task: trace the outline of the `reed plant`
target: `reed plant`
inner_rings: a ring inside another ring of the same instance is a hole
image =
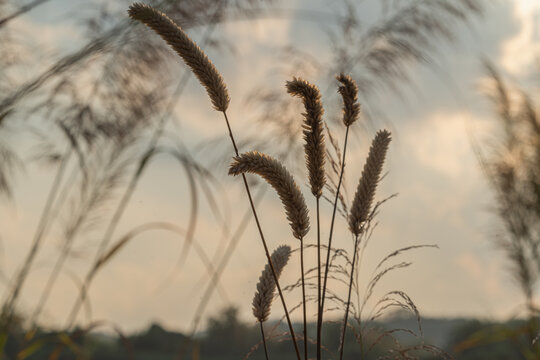
[[[495,204],[492,210],[500,221],[500,225],[490,239],[493,245],[503,253],[508,265],[506,269],[514,282],[523,299],[519,312],[524,314],[526,321],[519,329],[505,327],[493,331],[505,332],[503,337],[512,338],[516,348],[528,359],[538,358],[540,354],[540,320],[540,308],[535,300],[540,272],[540,112],[538,97],[538,87],[527,87],[510,82],[497,67],[487,59],[484,65],[487,78],[484,89],[491,101],[496,117],[497,134],[490,142],[478,141],[473,143],[480,165],[494,195]],[[462,343],[467,349],[492,336],[489,332],[493,330],[489,328],[485,331],[480,331],[466,340],[469,344]]]
[[[360,116],[359,89],[351,76],[342,74],[337,77],[338,89],[343,101],[344,146],[341,150],[323,118],[324,112],[321,93],[317,86],[297,76],[286,83],[286,93],[302,100],[305,110],[302,121],[295,119],[302,129],[309,187],[316,203],[316,243],[309,242],[310,216],[303,194],[293,177],[277,157],[255,152],[240,152],[227,113],[231,100],[224,78],[199,46],[167,15],[147,5],[133,4],[129,11],[130,17],[143,23],[160,35],[176,52],[207,91],[213,109],[222,113],[235,152],[229,173],[242,177],[251,212],[256,222],[267,261],[253,304],[255,316],[260,325],[265,352],[268,356],[263,324],[268,318],[272,296],[276,288],[283,307],[296,357],[308,359],[308,342],[316,342],[316,358],[322,359],[324,314],[331,308],[325,301],[338,302],[343,310],[342,332],[339,341],[339,357],[343,358],[349,314],[361,325],[360,310],[351,303],[351,297],[358,292],[358,270],[362,252],[370,235],[370,224],[381,202],[375,202],[375,192],[391,137],[388,131],[378,131],[371,147],[350,212],[343,197],[343,183],[349,128]],[[91,214],[100,212],[102,202],[110,197],[128,167],[126,151],[137,136],[126,136],[125,129],[136,129],[140,132],[148,128],[151,115],[163,107],[162,99],[152,97],[158,92],[150,91],[136,98],[137,105],[129,117],[141,122],[128,122],[118,127],[119,116],[112,116],[112,121],[96,125],[96,132],[119,144],[110,151],[111,159],[97,159],[96,163],[111,171],[92,178],[93,164],[84,153],[86,148],[101,149],[101,142],[93,136],[88,137],[89,129],[76,125],[93,123],[95,116],[84,100],[73,123],[64,122],[58,126],[70,144],[58,157],[58,171],[31,249],[20,271],[12,281],[13,289],[4,301],[0,329],[14,313],[21,290],[43,241],[69,192],[59,188],[67,175],[68,163],[77,157],[84,186],[80,203],[66,227],[65,242],[30,321],[35,325],[68,255],[73,251],[73,245]],[[425,7],[446,9],[441,14],[465,19],[476,1],[459,0],[451,7],[444,0],[435,5],[423,0],[402,11],[407,17],[388,23],[402,26],[383,26],[363,40],[371,51],[359,53],[335,67],[353,73],[352,61],[374,64],[370,77],[378,76],[387,83],[403,70],[401,61],[407,59],[420,60],[427,31],[442,35],[450,32]],[[190,216],[188,229],[184,230],[164,223],[149,223],[135,229],[111,244],[115,230],[144,169],[155,155],[164,152],[174,156],[185,167],[191,191],[196,192],[195,179],[203,181],[207,175],[187,154],[163,149],[157,146],[165,125],[164,117],[157,125],[147,148],[136,160],[133,175],[106,229],[93,262],[83,282],[79,296],[70,313],[66,325],[68,330],[74,326],[79,312],[87,300],[88,289],[97,272],[133,237],[146,230],[160,228],[185,236],[185,248],[192,244],[196,215]],[[283,203],[293,237],[299,241],[300,271],[301,303],[303,324],[302,337],[297,337],[289,315],[298,307],[288,308],[285,297],[287,290],[296,288],[279,284],[283,260],[296,252],[281,246],[271,256],[246,176],[246,172],[260,175],[276,190]],[[51,69],[3,99],[0,104],[0,126],[13,107],[29,94],[91,55],[133,42],[126,41],[135,22],[125,22],[101,34],[80,51],[62,59]],[[145,48],[146,43],[140,39],[142,51],[134,52],[130,69],[122,76],[113,77],[111,83],[118,81],[121,88],[137,77],[131,73],[152,74],[152,68],[160,67],[152,61],[160,57]],[[213,288],[217,287],[219,274],[228,261],[227,255],[214,267],[215,260],[209,260],[201,249],[196,249],[207,266],[211,280],[195,316],[193,334]],[[333,245],[334,229],[338,213],[346,216],[353,239],[351,256]],[[334,197],[327,245],[322,242],[320,198]],[[307,305],[312,287],[316,287],[317,311],[316,341],[309,338]],[[329,282],[339,275],[343,276],[348,287],[347,299],[338,299]],[[393,39],[402,29],[407,29],[406,42],[388,41],[391,52],[382,55],[377,36]],[[11,160],[2,159],[0,153],[0,193],[9,194],[10,180],[1,166],[10,165]],[[400,266],[381,269],[368,284],[366,300],[370,298],[373,289],[383,275]],[[216,11],[209,21],[219,22],[224,1],[207,1],[208,9]],[[408,297],[398,291],[383,297],[379,303],[384,309],[392,295],[399,297],[415,312],[415,308]],[[305,259],[311,249],[317,249],[317,269],[305,269]],[[338,161],[331,158],[326,147],[327,139],[338,155]],[[48,1],[39,0],[21,8],[21,13]],[[142,53],[150,66],[136,67]],[[197,23],[197,18],[180,19],[181,24]],[[58,105],[54,94],[46,100],[53,107]],[[91,94],[106,97],[111,94],[100,94],[97,84]],[[157,1],[158,6],[175,7],[166,1]],[[341,257],[347,266],[336,266],[335,261]],[[419,31],[410,31],[412,21],[417,24]],[[11,19],[5,18],[0,21],[0,28]],[[335,174],[326,174],[326,167],[331,167]],[[179,263],[185,260],[188,251],[184,251]],[[303,342],[303,357],[298,344],[299,340]],[[192,203],[192,210],[197,208],[196,198]],[[192,6],[199,7],[200,1],[194,1]],[[118,43],[109,47],[112,38]],[[339,180],[335,182],[331,175],[337,175]],[[374,81],[362,81],[363,86]],[[375,310],[373,317],[379,316],[379,311]],[[127,95],[131,102],[136,97]],[[332,67],[332,74],[339,72]]]
[[[240,156],[226,111],[229,103],[229,96],[221,76],[213,64],[197,45],[185,33],[182,29],[164,14],[147,5],[136,3],[130,7],[129,12],[130,17],[143,23],[152,29],[171,45],[171,46],[181,57],[190,68],[207,91],[215,110],[222,112],[234,150],[236,157]],[[298,360],[301,359],[296,339],[285,301],[280,287],[276,270],[272,262],[268,248],[255,207],[248,182],[243,172],[241,175],[248,198],[258,229],[261,240],[276,286],[278,290],[287,320],[292,340]]]
[[[222,113],[235,154],[229,168],[229,175],[241,176],[267,261],[259,280],[253,302],[253,314],[260,327],[265,356],[269,359],[268,344],[263,325],[268,319],[276,288],[281,302],[297,360],[309,360],[308,345],[310,339],[307,330],[307,316],[306,271],[304,267],[304,252],[306,237],[310,229],[309,212],[302,191],[282,162],[266,154],[254,151],[240,153],[227,113],[230,102],[230,98],[225,81],[212,62],[182,28],[161,12],[147,5],[136,3],[129,8],[130,17],[143,23],[163,38],[191,70],[205,89],[214,109]],[[316,285],[317,312],[316,359],[321,360],[323,347],[322,334],[329,275],[333,270],[332,261],[342,253],[332,246],[336,216],[345,166],[347,144],[350,128],[359,118],[358,87],[350,76],[341,73],[336,79],[340,84],[337,91],[342,95],[343,107],[342,121],[345,128],[345,138],[342,150],[336,149],[342,156],[339,162],[339,179],[335,189],[329,233],[328,245],[321,244],[320,214],[319,200],[323,194],[326,183],[325,165],[327,158],[324,131],[326,125],[323,119],[324,110],[318,88],[306,80],[296,77],[286,83],[286,89],[289,94],[302,100],[305,110],[303,123],[304,147],[310,190],[316,201],[317,251]],[[303,330],[302,337],[296,337],[290,317],[291,310],[287,305],[279,278],[291,254],[290,246],[281,246],[270,255],[267,243],[252,197],[246,173],[256,174],[264,179],[277,193],[282,203],[294,238],[300,241],[300,284],[302,295],[301,301]],[[361,240],[367,236],[370,224],[381,202],[375,202],[376,189],[381,179],[383,166],[391,139],[390,131],[380,130],[372,142],[347,219],[354,241],[352,259],[347,260],[348,268],[342,268],[342,272],[347,275],[348,296],[342,303],[344,310],[341,334],[338,347],[339,359],[343,360],[350,308],[352,291],[358,287],[356,279],[358,266]],[[380,278],[393,269],[408,266],[402,265],[383,269],[374,276],[368,287],[369,298]],[[416,307],[405,293],[396,291],[410,306],[417,315]],[[392,293],[378,303],[384,305],[380,311],[392,306],[386,303]],[[411,247],[393,253],[382,262],[412,248]],[[297,344],[300,338],[303,343],[303,357]],[[326,249],[326,261],[321,263],[321,253]],[[406,305],[397,300],[394,305]]]

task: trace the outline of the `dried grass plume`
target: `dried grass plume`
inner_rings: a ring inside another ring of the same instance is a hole
[[[358,102],[358,89],[357,85],[353,79],[349,76],[342,73],[335,78],[342,84],[338,89],[338,91],[342,97],[343,101],[343,123],[347,126],[349,126],[357,120],[359,116],[360,112],[360,105]]]
[[[272,272],[269,264],[266,265],[263,271],[262,271],[252,303],[253,307],[253,314],[258,321],[262,323],[267,320],[270,314],[270,310],[276,287]],[[290,257],[291,249],[288,245],[281,245],[272,253],[271,258],[272,263],[277,276],[279,278]]]
[[[235,157],[229,168],[229,175],[237,175],[243,173],[254,173],[259,175],[265,179],[277,192],[285,208],[287,217],[290,223],[295,238],[301,239],[306,235],[309,230],[309,220],[307,207],[303,196],[292,176],[284,166],[277,160],[267,155],[253,151],[245,153]]]
[[[178,54],[191,69],[200,82],[205,88],[210,98],[214,108],[219,111],[226,111],[230,100],[225,83],[221,75],[206,55],[192,39],[175,23],[166,15],[148,5],[140,3],[134,3],[129,8],[128,13],[131,18],[140,21],[160,35]]]
[[[294,77],[292,81],[287,81],[286,87],[289,94],[302,98],[306,112],[303,113],[305,120],[303,126],[303,131],[305,143],[305,154],[312,194],[318,198],[322,195],[322,190],[326,181],[324,168],[325,164],[325,147],[322,116],[324,112],[319,89],[314,85],[300,78]]]
[[[349,227],[354,235],[359,235],[361,231],[361,226],[368,218],[375,194],[376,188],[380,179],[382,168],[391,138],[391,134],[386,130],[378,131],[373,141],[370,148],[368,157],[364,166],[351,208],[351,212],[349,218]]]

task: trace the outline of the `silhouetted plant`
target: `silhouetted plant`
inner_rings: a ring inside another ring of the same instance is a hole
[[[527,331],[529,343],[523,350],[527,358],[536,358],[540,353],[540,346],[535,339],[540,330],[538,321],[539,307],[533,302],[540,273],[540,121],[535,88],[529,93],[517,86],[509,84],[491,63],[486,62],[485,66],[489,81],[488,94],[494,105],[498,120],[497,136],[487,145],[476,145],[481,166],[495,194],[495,212],[502,225],[500,232],[491,240],[504,253],[509,263],[511,275],[519,286],[525,301],[525,308],[528,320]]]

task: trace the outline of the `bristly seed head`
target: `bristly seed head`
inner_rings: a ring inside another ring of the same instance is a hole
[[[305,143],[305,154],[312,194],[318,199],[322,194],[322,190],[326,182],[325,171],[325,158],[326,154],[323,130],[323,122],[322,117],[324,110],[322,105],[320,91],[316,86],[300,78],[294,77],[292,81],[287,81],[286,87],[289,94],[302,98],[306,112],[302,114],[305,118],[303,126],[303,132]]]
[[[309,230],[309,219],[307,207],[303,196],[292,176],[282,164],[277,160],[267,155],[253,151],[242,154],[240,156],[234,157],[229,169],[229,175],[236,175],[244,173],[254,173],[259,175],[265,179],[277,192],[285,208],[286,214],[291,226],[294,237],[301,240],[306,235]]]
[[[221,75],[206,55],[192,39],[175,23],[163,13],[147,5],[140,3],[134,3],[129,8],[128,13],[131,18],[140,21],[160,35],[178,54],[191,69],[200,82],[205,88],[210,98],[214,108],[219,111],[226,111],[230,100],[226,85]]]
[[[372,142],[367,160],[364,166],[351,208],[351,212],[349,216],[349,227],[352,233],[357,237],[361,232],[361,226],[368,219],[378,183],[379,182],[385,158],[391,138],[391,134],[386,130],[380,130],[376,135]]]
[[[253,314],[259,322],[263,322],[267,320],[270,314],[271,305],[274,297],[276,286],[270,265],[266,264],[257,284],[257,289],[252,302],[253,308]],[[271,260],[278,280],[282,272],[290,257],[291,249],[288,245],[281,245],[271,254]]]
[[[343,123],[347,126],[349,126],[357,120],[359,116],[360,112],[360,104],[358,104],[358,89],[357,85],[353,79],[349,76],[342,73],[335,78],[342,84],[338,89],[338,91],[341,95],[343,100]]]

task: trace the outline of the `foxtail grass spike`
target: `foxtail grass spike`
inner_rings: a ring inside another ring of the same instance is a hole
[[[293,236],[300,240],[306,235],[309,230],[309,220],[307,207],[303,196],[292,176],[284,166],[277,160],[267,155],[255,151],[245,153],[235,157],[229,168],[229,175],[237,175],[245,173],[254,173],[259,175],[265,179],[277,192],[285,208],[286,214],[292,228]]]
[[[338,76],[336,78],[342,85],[338,87],[338,91],[342,97],[343,101],[343,122],[346,126],[350,126],[352,124],[358,119],[360,112],[360,105],[358,102],[358,89],[357,85],[353,79],[349,76],[342,73]]]
[[[373,141],[370,148],[368,157],[364,166],[351,208],[349,219],[349,227],[352,233],[357,237],[361,231],[361,226],[368,218],[375,194],[376,188],[380,179],[382,168],[391,138],[391,134],[386,130],[378,131]]]
[[[266,321],[270,314],[271,305],[275,294],[276,286],[271,269],[269,264],[266,264],[264,269],[262,272],[257,285],[257,289],[252,302],[253,308],[253,314],[258,321],[262,323]],[[271,260],[278,277],[281,275],[283,269],[287,263],[290,257],[291,249],[288,245],[282,245],[273,252],[271,256]]]
[[[286,87],[289,94],[302,98],[305,109],[304,117],[303,132],[305,143],[304,147],[311,189],[313,195],[318,199],[322,194],[322,190],[326,181],[324,168],[326,152],[323,131],[323,122],[322,117],[324,110],[322,105],[320,91],[316,86],[300,78],[293,77],[293,80],[286,83]]]
[[[153,30],[165,40],[178,54],[191,69],[200,82],[205,88],[210,98],[214,108],[219,111],[226,111],[230,100],[226,85],[221,75],[206,55],[192,39],[173,21],[163,13],[147,5],[140,3],[133,3],[127,12],[132,19],[140,21]]]

